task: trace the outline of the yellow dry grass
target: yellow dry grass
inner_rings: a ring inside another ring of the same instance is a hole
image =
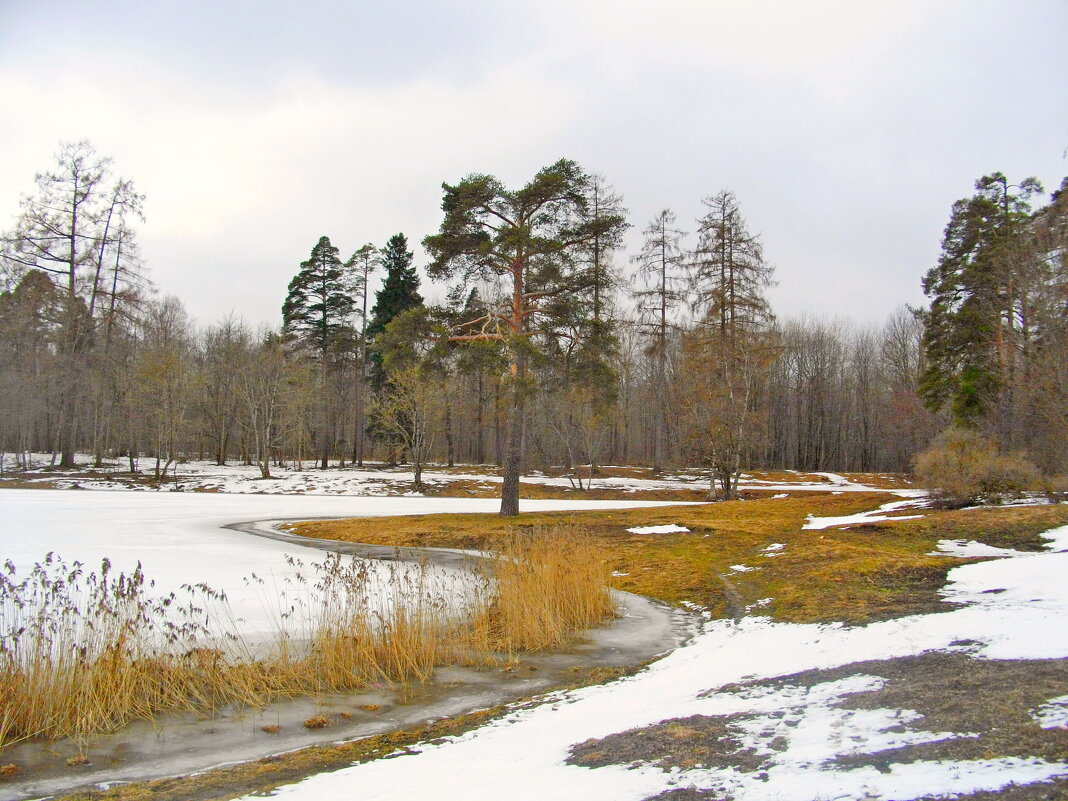
[[[497,592],[493,602],[486,606],[483,623],[489,639],[489,649],[496,651],[535,651],[557,647],[566,642],[571,632],[590,627],[604,621],[614,613],[607,586],[608,572],[598,546],[585,530],[579,527],[558,525],[509,534],[493,549],[498,558],[491,564]]]
[[[220,639],[200,625],[174,625],[167,613],[183,609],[172,599],[162,604],[148,596],[143,575],[85,574],[56,561],[47,562],[21,582],[10,571],[0,583],[0,746],[28,738],[58,739],[114,730],[135,719],[151,720],[171,712],[205,713],[229,705],[263,706],[273,698],[361,688],[375,682],[398,683],[427,681],[436,666],[460,662],[490,663],[496,653],[561,646],[574,631],[602,621],[611,614],[604,563],[588,537],[571,526],[545,528],[533,536],[514,536],[501,542],[502,557],[489,567],[473,565],[466,608],[459,608],[423,564],[414,569],[390,564],[389,584],[398,600],[381,610],[368,595],[368,564],[334,555],[311,567],[316,593],[304,602],[309,612],[294,629],[280,628],[266,652],[242,641],[239,630],[231,629]],[[208,606],[225,616],[225,599],[205,588],[190,601],[190,614],[200,616]]]
[[[587,529],[613,574],[611,586],[674,603],[689,602],[707,607],[717,616],[727,616],[732,603],[724,576],[746,605],[771,597],[760,613],[795,622],[833,621],[860,622],[939,607],[937,592],[944,582],[945,572],[960,561],[929,554],[941,538],[966,538],[992,543],[1034,541],[1039,532],[1068,522],[1068,507],[1062,505],[928,513],[921,519],[803,532],[806,516],[842,516],[876,508],[887,501],[886,495],[873,493],[808,493],[779,498],[700,505],[589,512],[527,513],[514,520],[493,515],[451,514],[304,522],[293,526],[292,531],[306,536],[376,544],[493,549],[510,531],[567,522]],[[665,535],[628,534],[627,528],[672,522],[690,529],[690,533]],[[785,546],[777,556],[769,556],[762,550],[775,543]],[[761,569],[735,574],[731,566],[741,564]]]

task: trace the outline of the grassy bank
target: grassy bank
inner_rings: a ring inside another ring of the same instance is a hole
[[[815,531],[801,530],[807,516],[843,516],[873,509],[888,500],[882,493],[800,493],[791,497],[704,505],[589,512],[528,513],[516,521],[493,515],[433,515],[306,522],[292,526],[292,531],[306,536],[374,544],[492,549],[513,530],[567,522],[587,530],[613,572],[611,586],[677,604],[685,601],[709,608],[715,616],[727,616],[770,597],[759,613],[794,622],[842,621],[856,623],[938,608],[946,571],[961,561],[930,554],[940,539],[974,539],[1001,547],[1040,548],[1040,532],[1068,523],[1068,506],[998,508],[957,511],[927,511],[922,519],[866,524]],[[690,529],[689,533],[658,535],[631,534],[626,529],[670,522]],[[736,564],[760,569],[741,572],[732,569]],[[775,551],[764,551],[771,545],[785,546]]]

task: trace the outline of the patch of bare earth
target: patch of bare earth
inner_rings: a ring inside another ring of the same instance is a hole
[[[1068,691],[1068,660],[986,660],[971,657],[961,643],[962,652],[944,653],[934,652],[906,658],[857,663],[834,669],[808,671],[776,679],[716,688],[716,693],[814,686],[855,676],[878,676],[885,681],[880,689],[846,695],[833,705],[842,709],[911,709],[922,715],[909,728],[932,732],[951,732],[961,735],[917,745],[838,757],[827,767],[842,770],[870,767],[888,773],[892,765],[923,761],[967,761],[1013,757],[1042,759],[1052,762],[1068,762],[1068,728],[1042,729],[1031,716],[1031,711]],[[743,722],[750,717],[744,713],[727,716],[696,716],[677,718],[574,745],[568,763],[587,767],[652,765],[664,769],[732,769],[760,777],[775,761],[774,753],[760,753],[745,744]],[[1068,778],[957,797],[982,801],[1038,801],[1042,799],[1068,799]],[[723,798],[722,792],[692,787],[672,789],[648,801],[706,801]],[[772,740],[765,744],[772,752],[783,749],[786,744]]]
[[[756,772],[770,765],[768,759],[743,746],[741,739],[743,732],[733,724],[745,715],[719,716],[694,715],[689,717],[666,720],[651,726],[638,728],[610,735],[604,738],[587,740],[572,747],[567,763],[592,768],[616,764],[651,764],[666,770],[673,768],[689,769],[698,767],[715,768],[731,768],[748,773]]]

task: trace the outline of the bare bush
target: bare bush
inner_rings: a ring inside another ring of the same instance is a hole
[[[1036,488],[1040,481],[1039,470],[1019,453],[1002,454],[994,442],[971,430],[953,427],[939,434],[928,449],[916,458],[914,471],[919,482],[930,488],[933,496],[944,505],[955,509],[984,500],[997,503],[1011,497],[1017,497],[1026,490]]]

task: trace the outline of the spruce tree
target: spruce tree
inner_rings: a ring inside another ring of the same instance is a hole
[[[402,312],[422,305],[423,299],[419,292],[420,279],[413,265],[413,253],[409,251],[406,237],[402,232],[391,237],[381,252],[381,265],[385,271],[382,287],[377,291],[367,330],[367,338],[372,339],[384,330],[387,324]]]
[[[307,352],[315,357],[319,365],[312,427],[321,466],[326,468],[340,434],[341,411],[337,381],[355,340],[352,322],[355,306],[350,277],[328,237],[322,236],[289,284],[289,291],[282,308],[285,333],[301,344]]]

